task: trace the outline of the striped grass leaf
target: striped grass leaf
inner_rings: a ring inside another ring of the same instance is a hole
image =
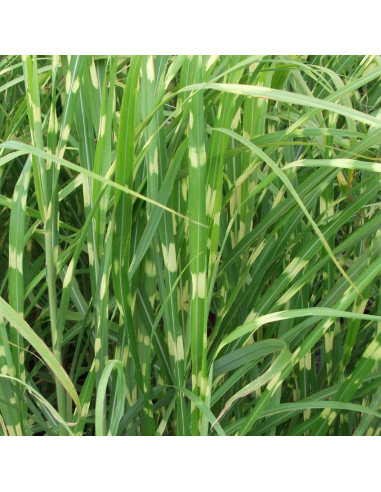
[[[0,59],[0,198],[2,227],[0,233],[0,374],[0,415],[0,435],[380,435],[380,254],[380,92],[381,57],[377,55],[49,55],[12,55]],[[7,324],[11,318],[22,331]]]
[[[77,407],[79,415],[81,415],[81,405],[75,388],[67,374],[49,349],[43,341],[11,306],[2,298],[0,298],[0,306],[1,312],[4,317],[23,337],[26,340],[34,347],[66,390]]]
[[[124,411],[124,405],[126,389],[124,369],[121,361],[111,360],[107,362],[107,363],[100,379],[95,410],[95,418],[96,434],[97,436],[108,435],[116,435],[116,432]],[[105,397],[108,379],[114,369],[117,373],[117,394],[115,407],[113,410],[113,417],[109,424],[108,431],[104,426],[104,417]]]
[[[114,201],[115,205],[115,227],[113,245],[113,282],[120,315],[121,323],[117,348],[118,357],[124,360],[124,366],[127,362],[124,354],[128,347],[130,349],[136,374],[136,383],[139,390],[143,394],[143,378],[137,346],[136,334],[133,327],[132,308],[132,296],[128,274],[130,251],[132,208],[132,197],[116,190]],[[123,97],[117,151],[116,182],[132,190],[133,184],[134,136],[135,122],[135,113],[138,79],[142,60],[141,56],[134,58],[128,73],[127,81]],[[130,394],[137,390],[129,388]]]
[[[190,322],[191,330],[192,374],[192,391],[204,402],[207,388],[207,369],[206,365],[207,345],[206,293],[207,289],[207,234],[205,229],[198,225],[191,223],[189,227],[191,266],[190,264],[191,282]],[[189,178],[189,214],[190,218],[202,224],[206,224],[206,188],[207,176],[204,129],[203,98],[201,91],[192,97],[190,104],[189,139],[189,164],[188,168]],[[202,56],[193,56],[191,63],[191,69],[196,83],[203,79],[203,73]],[[200,420],[197,406],[192,407],[192,434],[197,435],[200,431]]]

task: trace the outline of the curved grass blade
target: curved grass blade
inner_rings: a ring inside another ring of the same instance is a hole
[[[123,415],[126,392],[126,383],[123,366],[120,361],[110,360],[107,363],[101,376],[98,388],[95,409],[95,427],[97,436],[103,436],[108,435],[115,436],[121,419]],[[117,370],[117,379],[116,384],[117,388],[116,403],[108,429],[105,426],[106,417],[104,411],[106,404],[106,390],[108,381],[113,370]]]
[[[31,344],[40,355],[48,367],[57,378],[70,396],[77,408],[79,417],[80,419],[82,409],[78,395],[72,382],[60,363],[58,361],[43,341],[14,309],[0,296],[0,312],[9,323],[13,327],[19,332],[21,336]]]

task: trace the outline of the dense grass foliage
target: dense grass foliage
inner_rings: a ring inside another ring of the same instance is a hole
[[[380,209],[381,137],[381,57],[377,55],[265,55],[23,56],[7,55],[0,58],[0,435],[380,435],[381,375],[381,213]]]

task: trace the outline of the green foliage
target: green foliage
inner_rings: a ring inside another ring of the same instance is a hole
[[[0,58],[0,435],[380,435],[381,417],[381,214],[380,210],[381,100],[381,57],[377,55],[256,55],[28,56],[10,55]]]

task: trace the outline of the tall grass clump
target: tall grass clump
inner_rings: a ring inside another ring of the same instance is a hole
[[[135,55],[131,56],[8,55],[0,57],[0,435],[252,435],[379,435],[381,431],[381,213],[380,209],[381,137],[381,57],[377,55]]]

